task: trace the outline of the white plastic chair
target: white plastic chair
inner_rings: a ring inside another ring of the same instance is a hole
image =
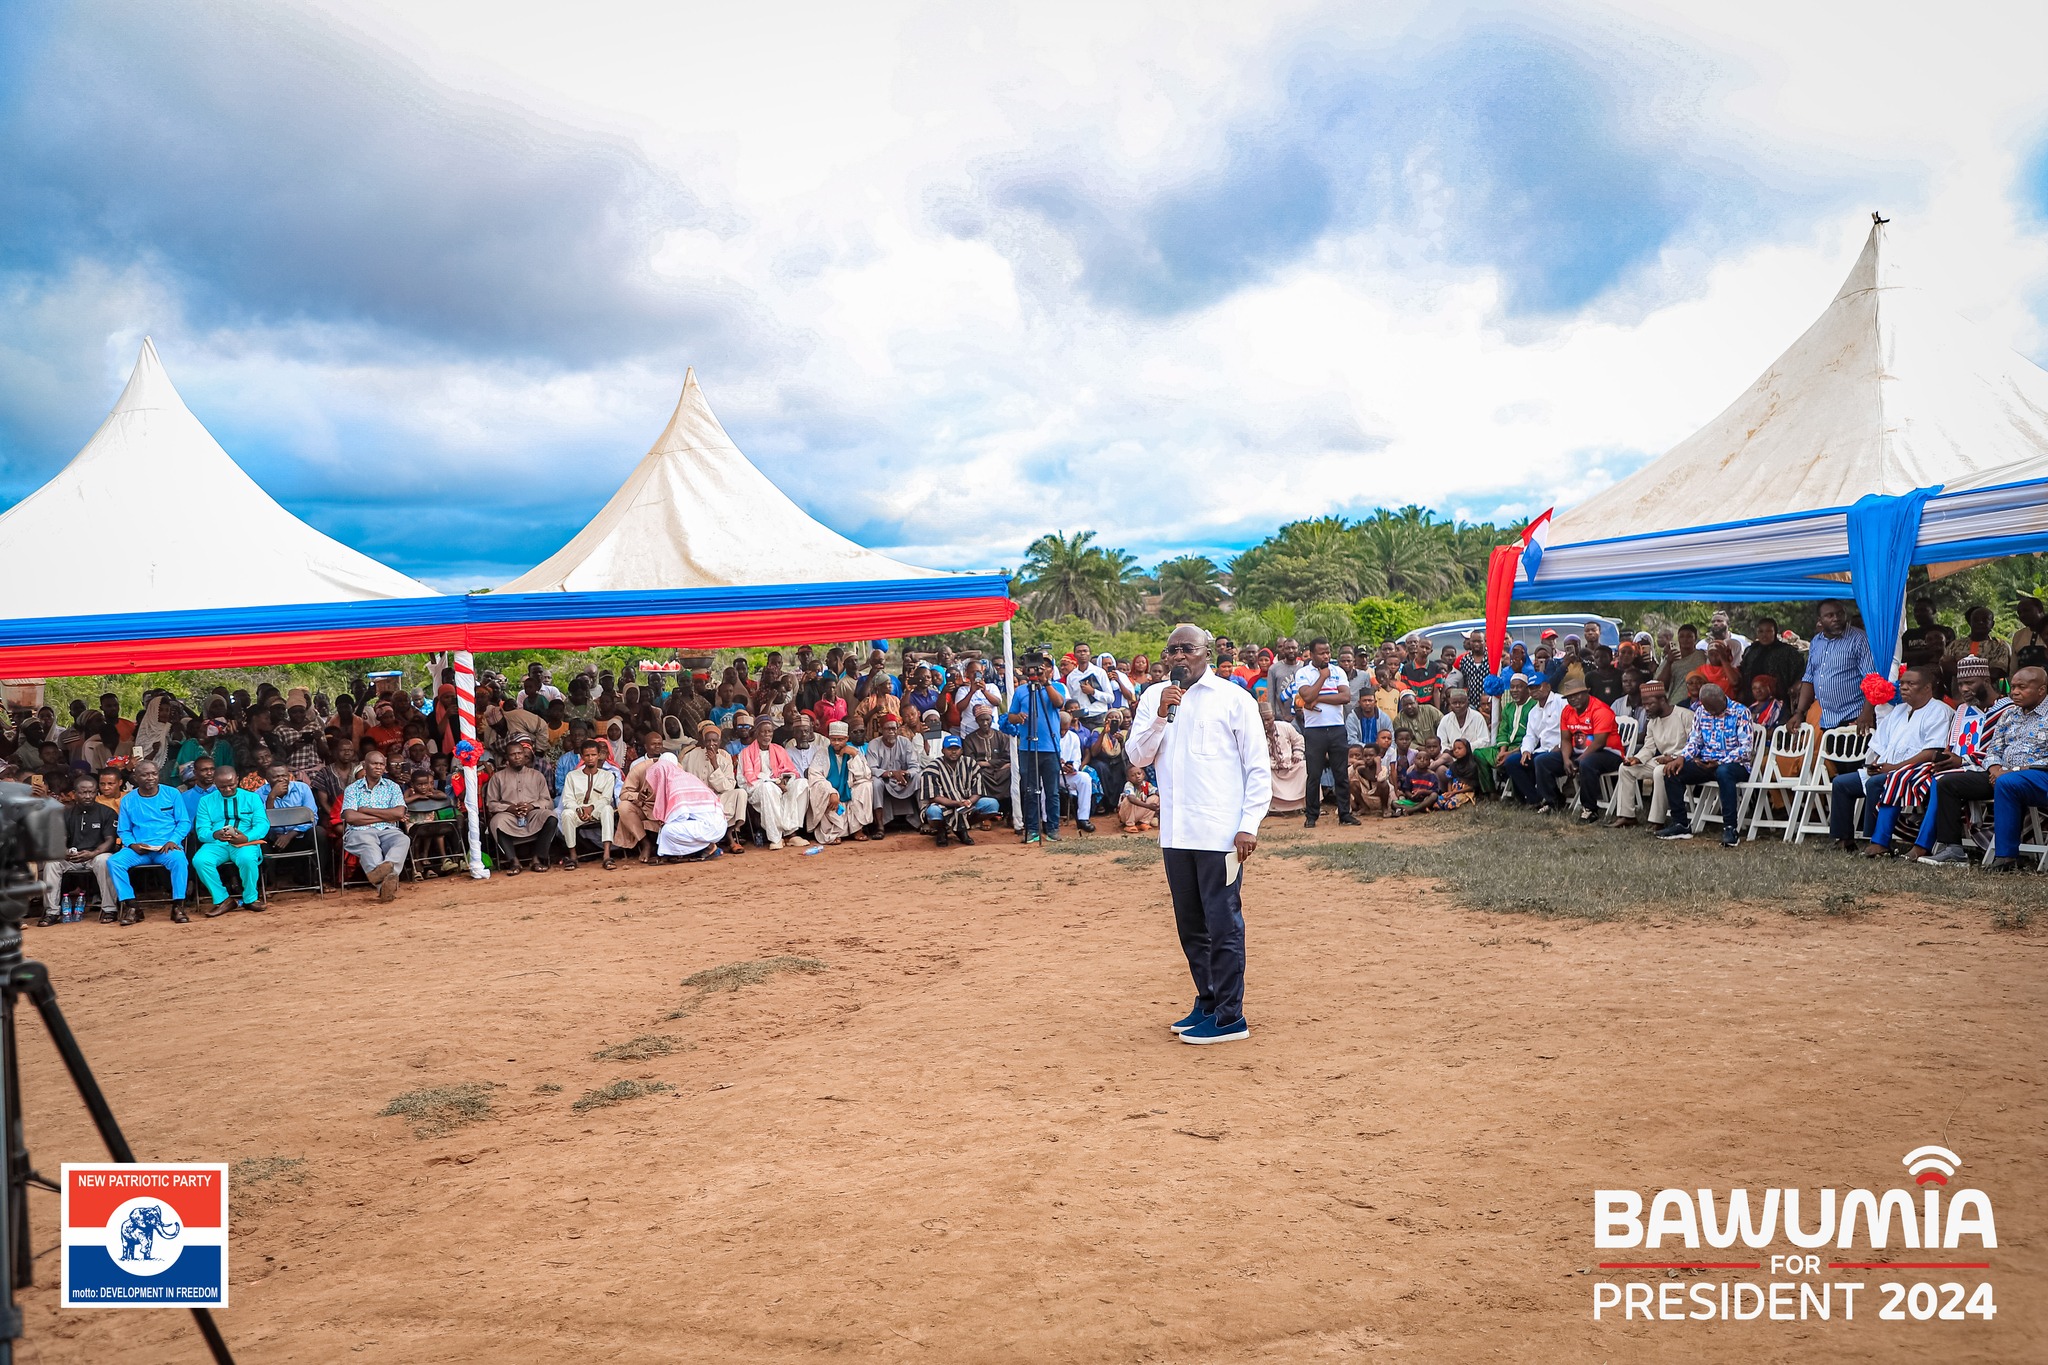
[[[1718,781],[1693,785],[1688,790],[1688,808],[1691,813],[1691,826],[1695,835],[1701,834],[1709,823],[1727,825],[1727,818],[1723,812]],[[1760,726],[1753,737],[1752,746],[1745,765],[1753,776],[1757,772],[1767,740]],[[1734,828],[1741,829],[1741,799],[1739,795]]]
[[[1742,821],[1752,842],[1763,829],[1781,830],[1783,840],[1790,841],[1797,816],[1797,795],[1816,759],[1812,728],[1802,723],[1774,730],[1757,768],[1753,768],[1751,780],[1739,785],[1743,800]],[[1795,770],[1787,774],[1783,760],[1796,760]]]
[[[1821,735],[1818,755],[1797,789],[1798,811],[1792,831],[1792,842],[1801,843],[1808,834],[1829,835],[1832,787],[1835,772],[1828,766],[1860,764],[1868,750],[1868,737],[1850,725],[1828,730]]]
[[[1632,716],[1616,715],[1617,730],[1616,747],[1626,763],[1635,743],[1640,728],[1639,724]],[[1603,775],[1601,782],[1602,787],[1601,802],[1603,808],[1611,813],[1613,809],[1613,796],[1621,777],[1618,769],[1614,772]]]

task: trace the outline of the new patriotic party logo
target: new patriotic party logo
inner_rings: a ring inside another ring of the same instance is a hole
[[[227,1255],[227,1167],[222,1164],[65,1164],[62,1169],[62,1306],[69,1308],[116,1307],[225,1307],[228,1302]]]

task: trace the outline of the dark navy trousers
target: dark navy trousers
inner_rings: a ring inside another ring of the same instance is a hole
[[[1198,1005],[1224,1025],[1241,1019],[1246,957],[1244,920],[1241,909],[1242,867],[1234,884],[1225,883],[1226,852],[1162,848],[1179,939],[1197,992]]]

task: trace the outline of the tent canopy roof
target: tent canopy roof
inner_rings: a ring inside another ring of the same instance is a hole
[[[863,547],[829,529],[801,509],[740,452],[709,407],[692,370],[687,370],[678,404],[664,431],[610,500],[570,542],[543,563],[496,590],[514,593],[647,591],[777,584],[820,584],[945,577],[941,572],[908,565]]]
[[[1885,224],[1877,222],[1838,293],[1816,321],[1728,408],[1661,458],[1554,520],[1552,544],[1577,544],[1660,531],[1847,506],[1866,494],[1897,495],[1929,486],[1974,487],[2048,476],[2048,373],[1995,342],[1900,278],[1887,253]]]
[[[128,383],[105,420],[79,453],[49,481],[0,516],[0,537],[16,608],[36,606],[58,617],[193,611],[434,596],[432,589],[316,531],[279,505],[226,453],[184,403],[165,371],[152,341],[145,339]],[[190,530],[211,525],[234,526],[236,546],[261,545],[261,570],[253,570],[241,549],[214,556],[191,543]],[[125,537],[119,554],[80,553],[80,528],[110,528]]]

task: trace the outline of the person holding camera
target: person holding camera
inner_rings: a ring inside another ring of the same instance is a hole
[[[1245,942],[1241,903],[1242,865],[1257,849],[1257,829],[1272,795],[1270,762],[1263,722],[1253,697],[1209,670],[1209,635],[1199,627],[1184,624],[1174,629],[1162,654],[1171,671],[1168,682],[1148,688],[1140,702],[1126,749],[1130,765],[1155,767],[1159,788],[1160,844],[1180,942],[1197,992],[1194,1008],[1171,1027],[1184,1043],[1207,1044],[1238,1040],[1249,1036],[1243,1009]]]
[[[1024,843],[1035,844],[1043,839],[1058,840],[1062,783],[1060,745],[1063,728],[1061,717],[1067,695],[1063,685],[1049,680],[1052,667],[1050,655],[1041,649],[1028,651],[1021,662],[1024,681],[1013,691],[1001,729],[1018,742],[1020,796],[1023,806]]]

